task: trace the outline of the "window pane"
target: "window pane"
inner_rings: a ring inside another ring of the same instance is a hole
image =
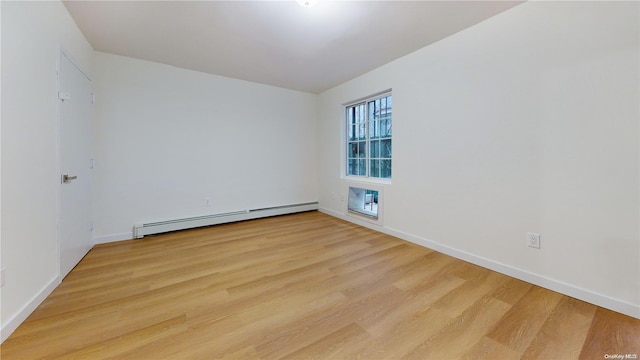
[[[355,140],[356,138],[356,127],[355,123],[351,122],[349,122],[348,125],[348,140]]]
[[[381,173],[380,177],[385,178],[391,178],[391,160],[381,160],[380,165],[381,165],[380,172]]]
[[[350,175],[365,176],[366,174],[366,160],[360,159],[349,159],[348,162],[348,174]]]
[[[358,124],[358,139],[362,140],[366,139],[366,123],[363,122]]]
[[[376,109],[377,109],[376,105],[376,101],[371,101],[369,102],[368,103],[368,110],[369,110],[368,114],[368,118],[370,119],[374,119],[376,116]]]
[[[374,160],[370,160],[370,176],[373,177],[380,177],[380,160],[376,160],[378,159]]]
[[[356,159],[349,159],[348,162],[348,168],[347,170],[349,175],[358,175],[358,160]]]
[[[366,157],[366,144],[365,140],[360,142],[349,142],[348,145],[348,150],[347,157],[350,158],[358,158],[358,157],[362,158]]]
[[[391,116],[392,108],[392,96],[388,96],[383,99],[382,100],[382,109],[381,113],[383,117],[390,116]]]
[[[379,137],[379,123],[376,121],[370,121],[369,124],[369,135],[370,139],[373,139]]]
[[[383,137],[390,137],[391,135],[391,117],[389,116],[380,120],[380,136]]]
[[[392,154],[391,139],[387,139],[385,140],[381,140],[380,143],[381,151],[381,155],[378,157],[387,158],[391,158]]]
[[[347,156],[348,158],[352,158],[357,157],[358,149],[358,143],[356,142],[349,142],[348,145],[348,149]]]
[[[364,158],[362,157],[366,157],[366,142],[362,141],[357,143],[358,147],[358,156],[356,157]]]
[[[357,160],[358,162],[358,170],[357,175],[364,176],[366,175],[366,160]]]
[[[371,158],[379,158],[380,156],[380,141],[376,141],[378,140],[374,141],[371,141],[370,146],[370,150]]]

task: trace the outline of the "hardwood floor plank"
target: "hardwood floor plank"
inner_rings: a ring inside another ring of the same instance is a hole
[[[483,336],[471,349],[471,350],[460,359],[465,360],[479,360],[518,359],[519,357],[517,353],[513,350],[504,345],[497,342],[485,336]],[[556,359],[563,359],[561,356]]]
[[[221,353],[223,349],[219,349],[220,341],[220,337],[225,334],[233,332],[245,325],[235,315],[217,319],[206,326],[195,329],[189,326],[189,319],[187,316],[187,322],[184,331],[152,341],[116,355],[115,359],[187,359],[210,358],[222,358],[233,352]],[[97,354],[96,358],[103,358],[101,354]],[[208,354],[204,357],[202,354]],[[236,352],[243,350],[239,349]]]
[[[579,309],[585,304],[575,299],[564,296],[553,311],[547,318],[545,322],[522,357],[522,359],[578,359],[583,345],[585,341],[596,309],[594,305],[588,306],[592,310],[587,314],[583,313],[586,311]]]
[[[635,319],[609,310],[598,307],[596,311],[590,328],[581,351],[579,359],[604,358],[604,355],[633,355],[629,358],[633,359],[635,354],[640,359],[640,320]]]
[[[350,342],[369,337],[368,334],[359,326],[355,323],[350,323],[344,327],[330,333],[324,337],[306,346],[283,357],[278,357],[281,359],[288,359],[292,360],[303,359],[333,359],[338,358],[338,354],[342,348],[347,346]]]
[[[380,314],[375,313],[368,316],[358,322],[367,332],[377,338],[382,337],[387,335],[389,329],[399,326],[403,326],[404,322],[409,321],[411,317],[429,307],[434,303],[464,283],[464,280],[451,276],[433,278],[430,284],[421,286],[421,292],[407,293],[407,299],[397,306],[392,307],[388,312]]]
[[[465,355],[486,333],[509,309],[510,305],[488,296],[484,296],[477,300],[467,309],[463,312],[452,322],[434,336],[430,338],[414,349],[408,354],[400,359],[457,359]]]
[[[401,243],[393,245],[395,246],[364,256],[362,256],[347,263],[331,267],[330,270],[337,274],[347,273],[364,268],[377,263],[381,263],[388,259],[392,259],[397,256],[408,251],[412,248],[407,245],[408,244]]]
[[[410,352],[443,329],[455,320],[449,316],[436,309],[430,307],[414,315],[400,323],[397,323],[371,342],[362,347],[351,349],[349,355],[345,358],[352,359],[396,359]]]
[[[281,359],[460,359],[602,359],[605,354],[631,354],[639,352],[640,320],[615,313],[351,223],[316,212],[309,212],[152,236],[142,239],[95,246],[58,287],[0,347],[1,359]]]
[[[255,345],[264,340],[269,333],[276,331],[283,331],[289,326],[296,326],[302,318],[310,319],[320,317],[326,312],[344,305],[348,300],[345,296],[339,293],[332,293],[323,297],[309,296],[305,300],[293,299],[287,303],[276,300],[264,306],[259,304],[251,308],[241,311],[238,315],[234,315],[244,326],[228,329],[223,332],[218,330],[218,326],[213,323],[204,323],[200,320],[191,327],[192,330],[205,332],[210,331],[217,333],[216,339],[209,342],[209,348],[203,350],[202,357],[209,357],[213,355],[220,357],[227,353],[232,353],[248,346],[252,346],[255,351]],[[265,329],[269,329],[268,333]]]
[[[509,304],[514,305],[533,287],[533,285],[517,279],[510,278],[496,289],[491,295],[504,302]]]
[[[378,311],[389,303],[405,295],[396,288],[390,287],[354,302],[349,302],[342,306],[310,318],[303,318],[295,323],[268,334],[265,339],[255,347],[262,358],[277,358],[288,354],[320,339],[332,329],[343,327],[364,317],[370,313]]]
[[[519,355],[524,352],[543,325],[545,321],[558,304],[562,298],[562,295],[548,290],[537,287],[532,287],[509,311],[495,326],[486,336],[504,345],[513,350]]]
[[[501,285],[509,279],[503,275],[493,272],[483,271],[482,274],[473,279],[468,280],[440,299],[432,306],[454,318],[458,317],[462,313],[468,309],[472,305],[481,298],[489,294],[497,287]]]
[[[129,332],[101,342],[97,342],[74,351],[64,353],[64,358],[75,359],[94,359],[97,357],[109,357],[118,356],[123,353],[132,348],[137,348],[147,343],[154,341],[159,338],[163,338],[175,335],[184,331],[184,325],[187,318],[183,315],[158,322],[152,325]]]
[[[431,252],[423,256],[423,261],[421,266],[408,270],[403,276],[394,282],[395,286],[406,291],[414,291],[411,289],[420,289],[425,283],[428,287],[433,280],[433,279],[446,274],[450,274],[450,270],[458,265],[458,263],[454,258],[440,254],[435,252]]]

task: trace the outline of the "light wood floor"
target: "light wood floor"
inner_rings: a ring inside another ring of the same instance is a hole
[[[640,354],[640,321],[455,259],[421,247],[315,212],[311,212],[148,237],[144,239],[96,246],[44,302],[1,347],[2,360],[52,358],[95,359],[281,359],[604,359],[606,354]]]

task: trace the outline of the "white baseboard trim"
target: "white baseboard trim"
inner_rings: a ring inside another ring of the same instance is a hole
[[[133,237],[132,232],[125,232],[127,233],[122,233],[106,235],[97,236],[93,238],[94,244],[102,244],[116,242],[125,240],[129,240],[133,239]]]
[[[154,222],[135,224],[133,228],[133,238],[142,238],[147,235],[197,228],[228,223],[269,217],[296,213],[317,210],[318,208],[318,202],[302,203],[241,210],[224,213],[210,214],[183,218],[171,219]]]
[[[374,225],[364,221],[359,221],[354,217],[328,209],[320,207],[319,211],[332,216],[384,233],[471,263],[530,283],[595,305],[615,311],[635,318],[640,319],[640,306],[617,299],[534,273],[508,265],[433,241],[395,229],[387,227]]]
[[[2,327],[0,331],[0,343],[4,342],[27,318],[55,289],[59,285],[61,281],[60,277],[57,275],[52,279],[31,299],[15,314],[7,321],[2,323]]]

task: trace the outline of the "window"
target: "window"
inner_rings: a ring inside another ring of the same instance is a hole
[[[392,156],[392,94],[386,93],[346,107],[347,133],[347,175],[377,178],[391,178]]]

